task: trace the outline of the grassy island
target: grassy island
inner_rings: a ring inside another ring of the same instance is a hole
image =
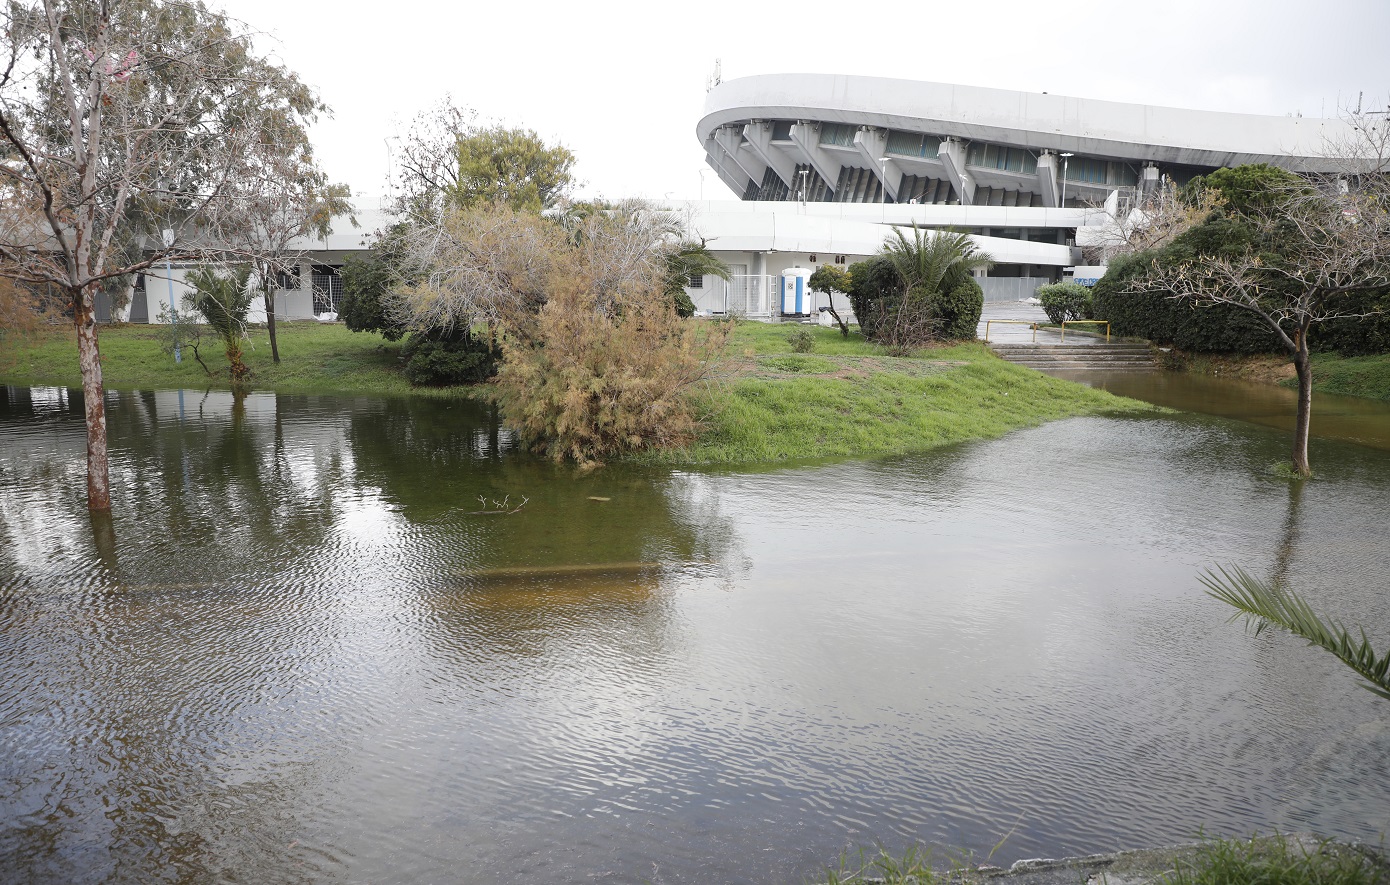
[[[644,453],[636,459],[653,463],[736,463],[900,454],[970,439],[993,437],[1050,420],[1081,415],[1153,412],[1153,407],[1006,363],[977,342],[930,349],[896,358],[855,335],[843,339],[836,329],[747,322],[739,324],[729,339],[727,354],[697,395],[705,429],[692,447]],[[284,323],[280,328],[281,364],[273,364],[265,329],[254,329],[245,355],[254,388],[281,392],[457,398],[489,395],[488,387],[410,388],[399,367],[400,346],[372,333],[350,333],[340,324]],[[161,350],[162,332],[155,326],[122,325],[104,328],[100,334],[105,383],[110,389],[229,388],[226,361],[218,347],[204,342],[199,353],[213,373],[210,377],[186,349],[181,365]],[[80,386],[71,331],[60,326],[27,337],[0,338],[0,383]],[[811,353],[794,353],[787,336],[798,329],[809,329],[815,342]]]

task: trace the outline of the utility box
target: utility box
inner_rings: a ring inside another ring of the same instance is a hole
[[[814,312],[812,293],[808,284],[812,271],[802,268],[790,268],[782,272],[781,277],[782,296],[781,301],[781,313],[785,316],[805,316]]]

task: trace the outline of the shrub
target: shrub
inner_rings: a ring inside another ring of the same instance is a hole
[[[580,281],[572,281],[563,289],[553,292],[527,335],[508,337],[504,343],[505,358],[498,373],[504,415],[527,444],[554,459],[591,463],[647,448],[681,445],[693,439],[698,424],[687,390],[706,375],[712,354],[721,349],[730,327],[720,324],[693,324],[679,318],[658,286],[643,292],[601,298]]]
[[[902,280],[891,260],[881,255],[852,265],[849,270],[850,282],[849,299],[863,335],[870,340],[879,340],[879,328],[885,317],[893,316],[905,290]]]
[[[378,331],[389,341],[401,340],[407,330],[405,324],[388,309],[388,295],[396,279],[396,272],[388,255],[384,251],[365,260],[354,256],[349,257],[342,268],[343,295],[339,309],[339,316],[349,330],[355,332]]]
[[[1064,282],[1039,287],[1037,294],[1042,304],[1042,308],[1052,323],[1060,323],[1071,320],[1090,319],[1093,313],[1092,296],[1090,289],[1075,282]]]
[[[1146,252],[1116,258],[1093,288],[1092,295],[1094,318],[1110,321],[1112,334],[1145,338],[1156,343],[1172,345],[1189,351],[1246,354],[1274,352],[1281,349],[1275,334],[1251,313],[1232,306],[1197,307],[1170,297],[1168,292],[1160,290],[1140,290],[1149,266],[1162,253]]]
[[[983,290],[975,279],[967,278],[948,292],[935,292],[931,299],[931,310],[937,322],[937,332],[941,337],[951,340],[972,340],[976,337],[984,302]]]
[[[496,374],[500,353],[487,342],[467,331],[413,333],[402,350],[402,356],[405,360],[404,375],[413,386],[443,386],[480,383]]]
[[[815,336],[809,329],[801,328],[794,331],[788,335],[788,341],[794,353],[809,353],[813,352],[815,345]]]

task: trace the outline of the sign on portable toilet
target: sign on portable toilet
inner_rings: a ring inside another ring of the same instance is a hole
[[[790,268],[781,272],[782,288],[781,311],[782,315],[808,315],[813,312],[812,293],[808,284],[812,271],[802,268]]]

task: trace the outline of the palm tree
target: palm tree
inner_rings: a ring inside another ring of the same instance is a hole
[[[731,280],[731,272],[729,266],[710,251],[703,240],[698,242],[688,241],[673,243],[665,255],[664,289],[666,293],[673,301],[680,316],[687,317],[694,314],[694,304],[684,290],[693,275],[713,275],[727,282]]]
[[[1311,644],[1326,649],[1367,681],[1362,686],[1382,698],[1390,700],[1390,654],[1378,658],[1362,628],[1359,642],[1339,623],[1321,618],[1305,600],[1284,588],[1259,580],[1237,566],[1230,571],[1219,567],[1216,571],[1209,570],[1200,579],[1210,595],[1238,610],[1233,619],[1243,614],[1249,622],[1253,622],[1256,634],[1271,626],[1276,626],[1305,639]]]
[[[237,265],[224,274],[210,267],[199,267],[189,272],[184,279],[194,290],[194,306],[223,341],[234,387],[242,384],[250,372],[243,360],[242,342],[246,331],[246,319],[253,295],[249,284],[250,265]]]
[[[905,236],[901,228],[894,228],[893,236],[886,239],[883,252],[901,276],[908,291],[921,289],[927,292],[949,291],[962,282],[973,270],[985,267],[994,262],[992,256],[979,249],[968,234],[957,231],[932,231],[919,228],[913,223],[911,240]]]

